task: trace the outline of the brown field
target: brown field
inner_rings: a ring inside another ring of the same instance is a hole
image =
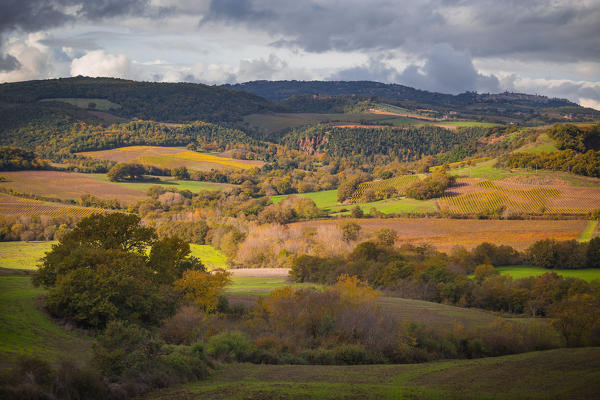
[[[349,219],[361,225],[362,229],[361,233],[362,239],[367,239],[377,230],[383,228],[394,229],[398,234],[397,245],[408,243],[417,245],[428,243],[443,251],[449,251],[456,245],[461,245],[468,249],[472,248],[484,242],[509,245],[520,250],[524,250],[536,241],[548,238],[559,240],[565,240],[578,239],[588,222],[584,220],[489,220],[426,218],[417,219],[403,218],[375,219]],[[331,220],[315,220],[293,224],[311,227],[327,224],[339,225],[339,221]]]
[[[80,217],[84,217],[95,212],[106,212],[106,210],[97,208],[73,206],[59,203],[41,201],[0,194],[0,215],[15,217],[22,216],[41,216],[60,217],[65,216]]]
[[[2,172],[2,175],[8,180],[5,182],[0,182],[0,188],[12,189],[17,192],[49,197],[59,198],[64,200],[73,199],[78,199],[83,195],[88,193],[102,199],[117,199],[124,203],[129,203],[146,198],[145,191],[126,187],[126,186],[100,180],[89,174],[54,171],[17,171],[15,172]]]
[[[214,154],[200,153],[188,150],[184,148],[151,146],[130,146],[108,150],[79,153],[87,157],[118,162],[136,163],[155,166],[163,168],[174,168],[184,166],[192,170],[231,169],[249,169],[263,166],[264,162],[256,160],[240,160]]]

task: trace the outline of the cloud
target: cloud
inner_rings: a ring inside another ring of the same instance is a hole
[[[57,57],[57,52],[42,43],[46,37],[44,33],[39,32],[37,33],[31,33],[23,37],[17,38],[11,38],[4,46],[7,53],[4,57],[10,58],[17,63],[16,67],[11,69],[0,70],[0,82],[8,82],[53,77],[63,75],[68,71]]]
[[[579,81],[559,79],[526,78],[513,75],[509,75],[500,80],[502,89],[511,91],[515,91],[538,94],[543,94],[549,97],[565,98],[586,107],[600,109],[600,82],[584,81]]]
[[[470,54],[466,51],[458,51],[446,44],[434,45],[426,57],[423,66],[412,64],[407,66],[401,73],[395,68],[386,64],[382,59],[370,59],[367,64],[360,66],[342,70],[331,76],[330,79],[339,80],[373,80],[386,83],[398,83],[424,90],[455,94],[462,93],[466,91],[495,92],[499,91],[499,80],[493,75],[483,75],[475,69]]]
[[[446,0],[400,1],[378,0],[369,1],[357,0],[304,1],[286,0],[213,0],[202,23],[226,23],[245,26],[272,34],[278,45],[297,46],[307,51],[320,52],[331,50],[387,50],[402,47],[416,53],[425,51],[433,45],[445,43],[458,50],[469,50],[474,57],[509,56],[522,59],[569,60],[598,60],[600,56],[600,43],[597,39],[600,35],[600,2],[593,0],[574,2],[561,2],[554,0],[470,0],[458,1]]]
[[[137,74],[131,62],[126,55],[122,54],[118,55],[109,54],[102,50],[95,50],[86,53],[83,57],[72,59],[70,70],[71,76],[78,76],[78,75],[94,77],[106,77],[129,78],[135,78]]]
[[[600,110],[600,101],[592,99],[584,98],[580,98],[579,100],[579,104],[584,107],[591,108],[598,110]]]

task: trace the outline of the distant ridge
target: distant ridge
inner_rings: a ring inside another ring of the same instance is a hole
[[[467,92],[457,95],[446,94],[426,91],[398,84],[388,84],[370,81],[274,81],[258,80],[237,84],[231,84],[223,85],[225,88],[252,93],[272,101],[280,101],[292,96],[313,95],[331,96],[344,95],[357,95],[368,96],[399,101],[403,101],[442,106],[463,106],[476,103],[495,102],[509,102],[521,104],[529,104],[546,105],[555,107],[564,106],[579,106],[565,99],[549,98],[545,96],[516,93],[480,94],[473,92]]]

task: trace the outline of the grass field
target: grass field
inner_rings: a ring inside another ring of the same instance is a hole
[[[178,180],[167,177],[160,177],[160,181],[146,182],[110,182],[105,174],[88,174],[98,180],[129,189],[137,190],[145,193],[150,188],[157,185],[167,188],[171,188],[179,190],[188,190],[195,193],[206,190],[226,190],[236,186],[231,184],[195,181],[183,180]]]
[[[549,138],[547,134],[544,133],[539,135],[535,142],[526,145],[515,151],[518,152],[526,152],[530,153],[539,154],[543,152],[555,152],[559,150],[555,145],[553,140]]]
[[[191,255],[199,258],[205,266],[209,269],[223,268],[227,268],[226,261],[227,257],[221,252],[213,247],[209,245],[204,245],[190,244]]]
[[[579,269],[575,270],[571,269],[547,269],[529,266],[514,266],[498,267],[496,268],[500,273],[509,275],[515,279],[533,276],[539,276],[545,273],[554,272],[561,276],[577,278],[585,280],[589,282],[593,280],[600,280],[600,269]]]
[[[37,265],[40,258],[44,256],[46,252],[50,251],[53,244],[58,243],[55,241],[38,241],[24,242],[14,241],[12,242],[0,242],[0,268],[21,269],[37,269]]]
[[[287,286],[290,286],[295,288],[314,287],[319,287],[320,285],[309,283],[296,283],[290,282],[288,278],[284,276],[280,277],[259,277],[237,276],[232,276],[232,282],[226,289],[226,293],[233,295],[253,296],[251,297],[267,295],[275,289]],[[251,303],[255,302],[252,298]],[[239,297],[240,301],[243,298]]]
[[[90,109],[94,110],[107,111],[113,109],[117,109],[121,108],[121,106],[106,99],[96,98],[51,98],[49,99],[44,99],[39,101],[55,101],[67,103],[83,109]],[[94,103],[96,105],[91,108],[89,107],[90,103]]]
[[[184,166],[192,170],[205,170],[229,168],[238,169],[249,169],[262,166],[265,162],[253,160],[239,160],[210,153],[203,153],[191,151],[184,148],[178,147],[140,146],[129,146],[108,150],[85,152],[79,154],[88,157],[119,162],[136,163],[155,166],[163,168],[174,168]]]
[[[589,241],[594,237],[596,236],[596,230],[598,226],[599,221],[595,220],[596,221],[588,221],[588,223],[579,238],[579,242],[585,242]]]
[[[26,242],[15,241],[11,242],[0,242],[0,268],[23,269],[37,269],[38,260],[45,255],[46,252],[51,250],[52,245],[58,243],[55,241],[36,241]],[[209,245],[204,245],[190,244],[191,255],[200,258],[205,265],[210,269],[219,268],[226,268],[226,256],[222,253]]]
[[[0,276],[0,366],[5,366],[15,361],[21,355],[35,355],[50,361],[56,361],[61,358],[69,358],[79,361],[85,361],[91,357],[91,339],[85,337],[74,332],[65,331],[40,310],[36,304],[37,297],[45,293],[43,289],[33,287],[28,276]]]
[[[383,200],[374,202],[345,205],[339,204],[337,200],[337,190],[329,190],[325,191],[298,194],[296,195],[309,198],[314,201],[317,207],[326,211],[338,215],[350,214],[349,210],[357,205],[367,214],[373,208],[381,212],[391,214],[414,213],[435,213],[437,209],[434,201],[424,201],[405,198]],[[272,203],[278,203],[290,195],[280,195],[271,197]]]
[[[394,229],[398,235],[397,245],[406,243],[419,244],[429,243],[442,251],[449,251],[456,245],[461,245],[469,249],[474,247],[483,242],[509,245],[520,250],[524,250],[538,240],[549,238],[559,240],[567,240],[578,239],[587,225],[587,221],[583,220],[486,220],[464,219],[426,218],[370,218],[366,219],[347,219],[359,224],[362,228],[361,234],[363,238],[368,238],[377,230],[383,228]],[[334,220],[314,220],[295,223],[303,226],[312,227],[325,224],[339,224]]]
[[[233,364],[223,365],[207,380],[151,393],[148,399],[271,399],[421,399],[593,399],[600,391],[600,348],[581,348],[577,349],[562,349],[483,359],[442,361],[419,364],[350,366],[321,366]]]

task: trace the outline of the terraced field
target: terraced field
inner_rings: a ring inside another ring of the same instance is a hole
[[[184,148],[172,147],[146,146],[130,146],[107,150],[79,153],[87,157],[118,162],[136,163],[155,166],[163,168],[174,168],[184,166],[191,170],[232,169],[249,169],[262,166],[265,162],[253,160],[240,160],[221,156],[217,154],[201,153],[188,150]]]

